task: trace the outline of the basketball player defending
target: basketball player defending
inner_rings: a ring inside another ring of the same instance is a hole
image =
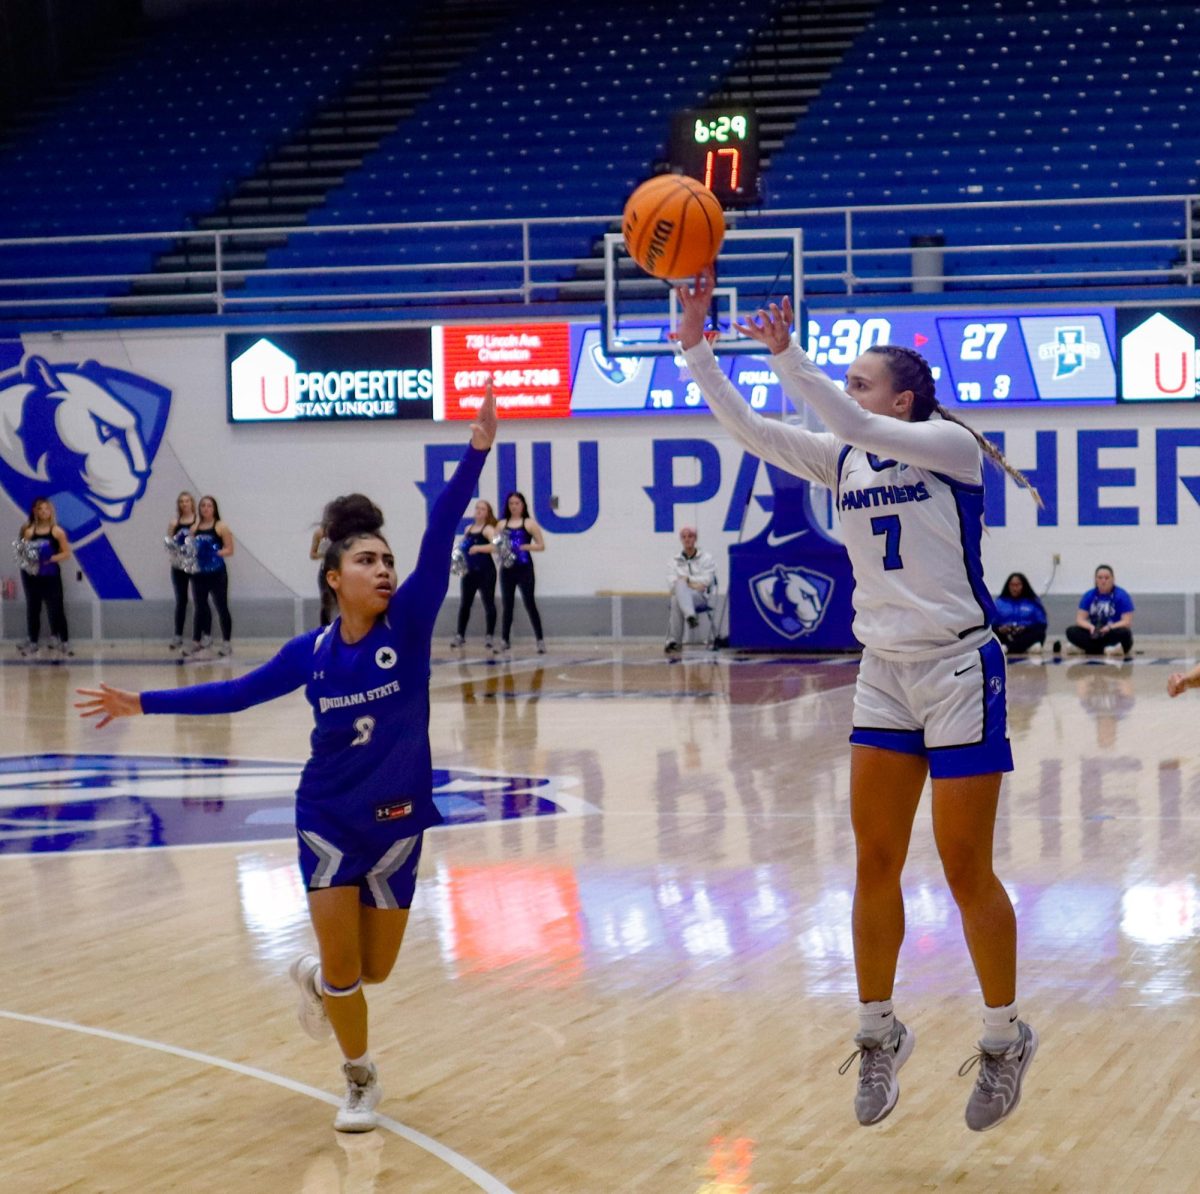
[[[996,1126],[1017,1107],[1024,1076],[1038,1046],[1037,1034],[1019,1018],[1016,1000],[1016,922],[1011,902],[992,868],[993,832],[1002,775],[1013,768],[1006,724],[1005,657],[991,629],[995,611],[981,572],[982,450],[1024,482],[996,451],[937,406],[930,368],[918,353],[895,346],[872,347],[849,367],[844,392],[823,374],[790,338],[791,306],[786,299],[738,327],[773,352],[772,365],[789,397],[807,402],[830,431],[821,434],[767,420],[751,410],[723,373],[703,335],[714,278],[708,270],[678,294],[684,312],[677,332],[689,367],[720,423],[752,453],[834,493],[855,578],[855,633],[864,646],[854,701],[851,758],[851,817],[858,851],[852,933],[860,1001],[857,1047],[841,1071],[861,1057],[854,1109],[861,1125],[879,1123],[899,1099],[898,1072],[912,1052],[916,1035],[893,1015],[893,985],[904,928],[901,874],[925,777],[932,775],[933,833],[984,996],[980,1049],[959,1071],[980,1067],[966,1110],[967,1127],[980,1132]]]
[[[433,506],[413,572],[398,586],[393,556],[380,531],[382,516],[369,500],[357,494],[330,503],[325,576],[337,599],[339,615],[331,625],[294,638],[267,664],[237,679],[165,691],[125,692],[103,684],[99,690],[80,689],[82,717],[99,717],[98,728],[118,717],[148,713],[230,713],[274,699],[303,686],[314,713],[312,752],[298,784],[296,811],[300,864],[321,959],[305,954],[290,969],[300,989],[300,1019],[307,1033],[320,1040],[334,1033],[343,1053],[347,1091],[333,1125],[346,1133],[372,1130],[382,1093],[368,1047],[368,1016],[362,986],[387,979],[400,949],[413,897],[424,829],[443,820],[432,800],[432,772],[428,731],[430,655],[434,622],[447,589],[451,549],[459,518],[471,499],[496,431],[495,403],[490,383],[465,455]]]

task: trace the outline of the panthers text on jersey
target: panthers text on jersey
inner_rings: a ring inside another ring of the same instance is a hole
[[[867,411],[827,377],[794,345],[771,360],[789,397],[807,402],[831,430],[820,433],[768,420],[751,410],[723,373],[707,342],[686,351],[685,359],[717,418],[744,446],[767,461],[833,491],[854,576],[855,637],[880,656],[904,659],[935,658],[975,647],[990,638],[995,606],[984,582],[980,550],[983,493],[981,453],[973,434],[963,426],[938,418],[916,424]]]

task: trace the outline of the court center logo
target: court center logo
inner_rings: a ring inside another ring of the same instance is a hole
[[[103,524],[125,522],[144,493],[167,423],[172,392],[149,379],[90,360],[79,363],[50,362],[38,355],[30,355],[16,368],[0,373],[0,486],[20,509],[27,512],[37,496],[49,496],[73,546],[77,558],[101,598],[141,596],[103,534]]]
[[[835,585],[834,578],[803,566],[776,564],[768,571],[752,577],[749,582],[755,606],[760,614],[776,633],[790,641],[812,632],[819,626],[829,605]]]
[[[39,754],[0,757],[0,855],[288,840],[294,833],[294,794],[301,771],[300,763],[250,759],[102,754]],[[449,825],[595,811],[571,791],[575,781],[556,777],[536,777],[434,767],[434,801]]]

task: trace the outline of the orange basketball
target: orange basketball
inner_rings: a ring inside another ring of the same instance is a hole
[[[624,209],[622,229],[626,246],[632,258],[648,273],[661,278],[690,278],[711,263],[720,249],[725,233],[725,225],[721,205],[711,191],[692,178],[676,174],[663,174],[644,182],[631,195]]]

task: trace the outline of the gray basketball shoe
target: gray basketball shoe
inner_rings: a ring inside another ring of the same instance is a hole
[[[335,1118],[334,1127],[338,1132],[365,1132],[373,1130],[377,1126],[378,1120],[375,1110],[382,1097],[382,1090],[379,1084],[376,1068],[373,1063],[365,1067],[355,1066],[346,1061],[343,1066],[347,1084],[347,1091]]]
[[[867,1126],[880,1122],[888,1116],[896,1104],[899,1095],[898,1072],[911,1054],[915,1045],[915,1034],[897,1019],[894,1028],[887,1041],[882,1043],[859,1034],[855,1039],[858,1049],[847,1058],[839,1068],[839,1074],[846,1074],[856,1058],[861,1057],[855,1101],[855,1111],[860,1125]]]
[[[979,1051],[960,1066],[959,1074],[964,1077],[977,1063],[979,1068],[975,1087],[968,1101],[965,1114],[967,1126],[974,1131],[986,1131],[1000,1123],[1014,1111],[1020,1102],[1023,1078],[1037,1050],[1038,1038],[1036,1031],[1023,1021],[1018,1021],[1019,1039],[1001,1052],[988,1051],[980,1042]]]

